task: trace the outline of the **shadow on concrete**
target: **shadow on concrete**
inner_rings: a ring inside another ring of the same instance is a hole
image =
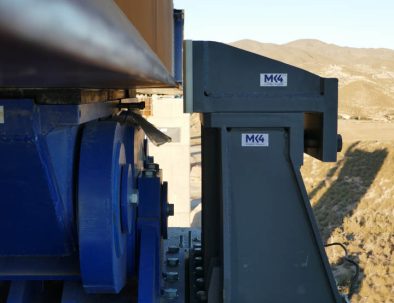
[[[192,228],[196,228],[201,229],[201,210],[197,210],[199,211],[195,213],[192,220],[191,225]]]
[[[192,163],[190,165],[190,172],[194,167],[198,167],[201,166],[201,161],[196,162]]]
[[[193,210],[201,204],[201,198],[196,198],[198,199],[193,199],[191,202],[191,210]]]
[[[196,198],[191,201],[191,219],[192,217],[191,223],[191,227],[201,229],[201,198]]]
[[[341,167],[337,178],[322,196],[313,208],[320,230],[323,242],[325,244],[335,229],[342,226],[346,217],[351,216],[361,200],[368,191],[374,181],[384,162],[388,154],[386,149],[377,150],[370,152],[362,150],[357,148],[359,141],[349,146],[342,161],[328,172],[328,177],[333,177],[340,167]],[[324,185],[324,180],[318,184],[318,186],[309,194],[310,198],[314,197]],[[358,282],[358,287],[354,290],[358,291],[364,275],[362,269],[361,270]],[[352,258],[356,260],[359,259],[359,253]],[[346,235],[350,242],[353,235]]]

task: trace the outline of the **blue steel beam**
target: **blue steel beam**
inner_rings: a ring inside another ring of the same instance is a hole
[[[178,83],[182,83],[183,77],[182,70],[183,60],[183,49],[184,27],[184,11],[175,9],[174,12],[174,75],[175,79]]]
[[[138,303],[157,303],[160,299],[161,265],[161,247],[162,243],[161,228],[162,215],[161,180],[160,171],[151,169],[138,178],[138,185],[140,201],[138,216],[138,228],[139,250]]]
[[[41,281],[15,281],[11,283],[6,303],[30,303],[34,302],[41,297],[42,293],[41,294],[42,285],[43,285]]]

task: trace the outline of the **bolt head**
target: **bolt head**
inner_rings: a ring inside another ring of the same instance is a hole
[[[177,272],[164,272],[163,275],[164,280],[170,282],[174,282],[179,280],[179,273]]]
[[[130,204],[134,204],[138,205],[139,201],[139,198],[138,191],[133,192],[132,194],[130,194],[129,198],[129,202]]]
[[[155,163],[146,163],[145,165],[145,169],[158,171],[160,169],[159,164]]]
[[[167,258],[167,266],[171,267],[175,267],[179,265],[179,258],[175,257],[173,257],[169,258],[171,257]]]
[[[204,287],[204,279],[201,277],[196,279],[196,284],[198,288],[200,288]]]
[[[173,300],[177,298],[178,296],[178,290],[175,288],[166,288],[162,290],[163,297],[167,299],[168,300]]]
[[[207,296],[205,291],[201,290],[199,290],[199,292],[198,290],[196,294],[197,296],[197,297],[199,300],[204,302],[207,301]]]
[[[194,271],[195,271],[196,278],[197,277],[203,277],[204,272],[203,267],[199,266],[197,266]]]
[[[167,216],[174,216],[174,204],[172,204],[168,203],[167,206]]]
[[[194,243],[193,246],[195,248],[201,248],[202,247],[201,243]]]
[[[195,256],[202,256],[202,249],[199,247],[195,248],[193,250]]]
[[[198,256],[194,257],[194,264],[197,266],[201,266],[203,264],[203,260],[201,256]]]
[[[167,253],[170,254],[175,254],[179,252],[179,247],[175,246],[169,246],[167,250]]]
[[[151,170],[147,169],[149,170],[144,170],[143,172],[143,176],[147,178],[151,178],[155,176],[156,174],[157,173],[153,170]]]

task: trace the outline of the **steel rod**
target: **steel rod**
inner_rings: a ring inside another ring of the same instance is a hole
[[[151,87],[170,87],[175,85],[173,78],[155,54],[116,4],[111,0],[1,0],[0,7],[0,87],[42,87],[114,88]]]

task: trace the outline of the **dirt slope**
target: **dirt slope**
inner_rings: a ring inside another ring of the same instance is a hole
[[[350,253],[359,263],[361,267],[361,273],[352,303],[394,303],[394,173],[394,141],[381,142],[377,141],[355,141],[345,143],[344,150],[339,154],[338,163],[322,163],[307,156],[302,171],[303,176],[320,230],[324,243],[340,242],[346,245]],[[334,265],[334,274],[338,283],[346,286],[353,273],[352,268],[349,264]],[[336,264],[343,252],[335,247],[327,249],[332,264]]]

